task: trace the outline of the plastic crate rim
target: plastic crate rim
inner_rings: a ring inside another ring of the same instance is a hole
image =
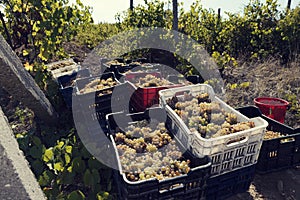
[[[83,79],[87,79],[94,80],[98,78],[100,78],[101,81],[101,76],[107,74],[112,74],[112,76],[114,80],[117,84],[118,85],[122,84],[115,76],[114,72],[108,72],[95,76],[87,77],[73,81],[76,83],[74,83],[74,87],[76,91],[75,90],[75,94],[79,96],[89,94],[96,93],[98,91],[102,91],[100,90],[96,90],[91,92],[85,93],[79,93],[80,91],[77,85],[77,81],[79,80],[80,81]],[[113,88],[116,86],[112,86],[114,87],[110,87],[102,90],[108,90]]]
[[[248,120],[255,122],[259,124],[259,126],[254,126],[256,127],[247,130],[241,131],[234,133],[217,137],[215,138],[211,138],[207,139],[202,137],[196,132],[198,134],[192,134],[194,135],[199,139],[204,142],[216,141],[222,139],[228,139],[234,136],[240,136],[246,133],[247,132],[249,132],[249,130],[254,131],[264,128],[264,129],[268,126],[268,122],[262,118],[260,117],[254,117],[256,118],[251,118]],[[182,120],[182,119],[178,117],[179,122],[180,122],[179,126],[187,132],[190,132],[189,128],[186,125]],[[167,105],[166,106],[166,110],[173,113],[173,115],[177,115],[172,108]]]
[[[195,136],[196,137],[202,141],[207,142],[211,142],[216,141],[221,139],[228,140],[232,140],[232,137],[237,137],[244,136],[245,133],[248,134],[248,132],[252,131],[256,131],[262,129],[262,128],[266,128],[268,124],[267,121],[266,121],[260,117],[255,117],[248,120],[253,122],[260,123],[260,122],[262,123],[258,126],[256,126],[253,128],[241,131],[234,133],[229,134],[227,135],[219,136],[215,138],[208,138],[208,139],[201,137],[197,131],[198,134],[194,134]],[[247,140],[249,139],[248,136],[246,136]],[[184,127],[183,127],[181,128],[186,128]],[[239,142],[238,142],[236,143],[241,143]]]
[[[207,87],[211,92],[214,97],[215,95],[214,91],[212,87],[213,86],[211,86],[207,84],[203,84],[199,83],[199,84],[183,86],[182,87],[172,88],[164,89],[159,91],[159,97],[161,97],[160,99],[162,100],[164,105],[166,105],[166,98],[164,97],[165,93],[170,92],[170,91],[173,92],[173,95],[178,92],[183,92],[187,90],[190,90],[194,88],[203,87]]]

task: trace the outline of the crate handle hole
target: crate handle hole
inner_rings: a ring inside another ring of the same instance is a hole
[[[269,153],[269,158],[277,157],[277,151],[272,151],[270,152]]]
[[[163,188],[159,190],[160,194],[176,190],[183,188],[184,188],[184,185],[181,183],[176,183],[178,184],[171,185],[171,186],[167,188]]]
[[[293,142],[296,140],[294,139],[296,138],[293,137],[289,138],[281,139],[280,142],[281,144],[286,143]]]
[[[230,140],[225,144],[229,147],[244,143],[248,141],[248,137],[243,136],[243,137],[238,138]]]
[[[183,90],[185,91],[176,92],[174,96],[176,96],[176,97],[181,95],[185,95],[183,94],[186,93],[188,94],[192,92],[189,90]]]

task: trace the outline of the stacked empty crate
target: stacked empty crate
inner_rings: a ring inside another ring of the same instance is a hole
[[[72,96],[74,85],[75,78],[76,79],[87,77],[89,77],[90,73],[88,69],[81,69],[81,66],[76,63],[75,63],[73,59],[68,59],[64,60],[51,63],[46,65],[47,66],[47,70],[52,74],[52,76],[59,86],[59,89],[64,99],[65,103],[68,108],[72,108]]]
[[[199,84],[197,85],[187,86],[159,91],[161,106],[166,108],[168,123],[176,136],[182,141],[184,146],[196,155],[200,156],[207,155],[211,157],[212,161],[211,176],[207,182],[208,186],[206,192],[206,199],[224,199],[236,193],[246,191],[249,187],[254,175],[255,169],[255,165],[257,162],[260,149],[267,125],[266,121],[259,117],[249,119],[249,118],[236,111],[217,97],[215,95],[211,86],[204,84]],[[222,135],[212,138],[201,135],[198,131],[192,131],[179,115],[173,110],[167,102],[172,99],[183,99],[188,95],[195,96],[202,94],[208,94],[211,102],[217,103],[223,110],[236,116],[238,122],[245,122],[254,123],[255,126],[247,130],[244,130],[229,134]]]
[[[262,114],[258,108],[254,106],[248,106],[236,109],[243,114],[249,117],[261,117],[267,121],[268,123],[267,131],[264,138],[258,160],[256,167],[256,171],[260,173],[266,173],[280,170],[295,166],[300,165],[300,129],[294,129],[288,126],[278,122]]]
[[[45,65],[47,66],[47,70],[51,73],[54,79],[57,80],[57,78],[66,75],[70,75],[76,72],[80,69],[80,66],[76,63],[75,63],[73,59],[66,59],[61,61],[53,62],[52,63]]]

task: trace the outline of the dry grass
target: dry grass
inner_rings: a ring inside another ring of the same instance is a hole
[[[293,94],[298,102],[296,104],[294,101],[294,107],[300,104],[300,65],[299,60],[294,60],[296,61],[290,63],[286,66],[282,66],[279,61],[273,58],[268,59],[263,62],[241,63],[239,67],[235,68],[228,68],[224,70],[224,74],[226,89],[225,101],[229,104],[234,107],[238,107],[246,105],[253,105],[254,98],[262,96],[277,97],[285,99],[290,98]],[[286,116],[286,123],[291,126],[296,127],[300,126],[300,118],[295,111],[289,110]],[[239,84],[247,82],[251,84],[247,87],[240,86]],[[231,88],[231,85],[236,83],[239,85],[234,89]],[[299,114],[300,112],[300,106],[299,108]]]

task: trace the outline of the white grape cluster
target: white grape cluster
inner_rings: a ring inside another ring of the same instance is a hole
[[[154,75],[149,74],[144,77],[141,77],[134,81],[137,82],[134,84],[138,87],[142,87],[140,88],[147,87],[152,87],[165,86],[173,84],[167,80],[166,79],[154,76]]]
[[[107,90],[106,89],[114,87],[116,84],[117,86],[117,82],[112,79],[113,78],[103,79],[98,78],[96,79],[95,79],[89,83],[82,89],[80,91],[81,94],[97,91],[104,90],[103,93],[99,94],[100,96],[104,94],[108,94],[112,92],[111,90]]]
[[[286,136],[288,134],[279,133],[281,132],[270,131],[266,131],[266,134],[265,132],[264,138],[265,140],[277,138]]]
[[[223,135],[227,135],[233,133],[249,129],[255,126],[253,122],[238,122],[236,114],[225,111],[221,106],[219,102],[211,102],[210,98],[208,93],[202,93],[195,96],[185,93],[182,98],[173,97],[167,101],[168,105],[178,114],[183,121],[187,125],[191,132],[198,133],[204,138],[218,137]]]
[[[143,120],[126,128],[125,134],[120,132],[115,135],[115,140],[120,158],[122,168],[128,180],[133,181],[145,180],[147,179],[154,178],[161,180],[166,178],[173,177],[188,173],[190,170],[190,160],[184,160],[182,154],[182,153],[176,144],[175,140],[172,139],[167,130],[164,123],[156,123],[149,125],[147,121]]]

